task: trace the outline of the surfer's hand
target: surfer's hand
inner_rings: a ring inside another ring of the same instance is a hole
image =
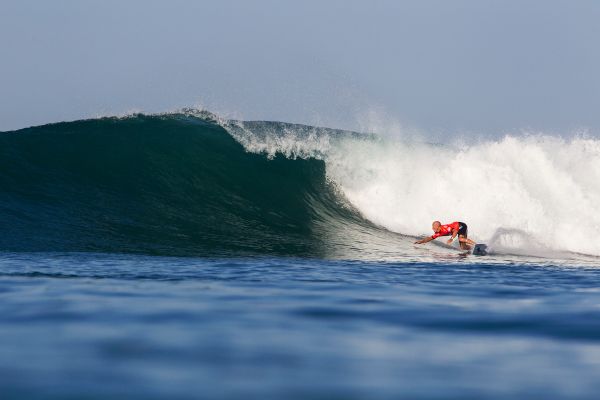
[[[453,240],[452,238],[447,240],[447,244],[450,244],[448,245],[452,244]]]

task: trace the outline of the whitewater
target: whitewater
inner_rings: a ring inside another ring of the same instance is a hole
[[[264,132],[264,126],[235,121],[220,122],[248,151],[266,154],[269,158],[279,153],[291,158],[317,158],[325,161],[327,177],[340,189],[346,199],[369,220],[391,231],[413,236],[428,234],[430,221],[466,221],[477,242],[487,243],[498,252],[553,256],[566,252],[600,255],[600,244],[595,233],[600,231],[600,140],[576,136],[569,139],[539,134],[518,137],[509,135],[497,140],[477,141],[471,144],[439,144],[391,138],[383,134],[335,136],[323,129],[303,126],[289,126],[281,130]]]

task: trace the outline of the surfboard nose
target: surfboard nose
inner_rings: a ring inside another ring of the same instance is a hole
[[[475,255],[480,256],[484,256],[488,254],[487,251],[487,245],[485,244],[476,244],[473,249],[472,254]]]

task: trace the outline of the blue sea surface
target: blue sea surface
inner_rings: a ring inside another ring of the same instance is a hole
[[[592,263],[570,263],[541,259],[518,262],[496,258],[450,256],[436,260],[353,261],[282,257],[224,258],[188,258],[92,253],[5,253],[0,253],[0,391],[2,399],[304,399],[560,399],[596,399],[600,390],[600,270]]]

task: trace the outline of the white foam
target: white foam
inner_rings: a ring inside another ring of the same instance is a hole
[[[448,222],[459,220],[468,223],[471,235],[482,241],[490,239],[498,228],[519,230],[526,233],[545,246],[554,249],[600,255],[600,243],[597,238],[600,227],[600,141],[591,139],[574,139],[567,141],[554,137],[507,137],[500,140],[468,146],[459,149],[421,144],[407,144],[387,141],[351,143],[331,153],[327,159],[327,171],[329,176],[340,185],[347,198],[369,219],[391,230],[413,235],[429,233],[430,221],[437,219]]]

